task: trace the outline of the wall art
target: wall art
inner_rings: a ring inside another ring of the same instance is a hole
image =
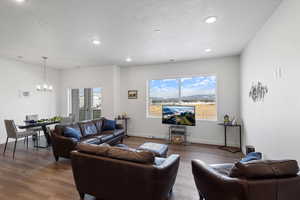
[[[265,97],[268,92],[268,87],[263,85],[259,80],[256,84],[254,83],[253,83],[249,93],[249,97],[254,101],[252,102],[259,102],[263,101]]]

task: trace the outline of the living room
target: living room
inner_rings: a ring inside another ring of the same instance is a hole
[[[0,147],[5,153],[0,159],[0,199],[115,199],[120,195],[126,199],[150,199],[157,200],[166,198],[175,200],[186,199],[252,199],[297,200],[300,183],[297,161],[300,161],[298,140],[297,112],[300,108],[296,102],[300,97],[296,91],[298,85],[300,40],[299,17],[300,2],[295,0],[210,1],[206,0],[178,1],[135,1],[125,2],[114,0],[108,2],[92,0],[88,2],[76,0],[53,1],[19,0],[5,0],[0,3],[0,77],[1,83],[0,116]],[[130,163],[126,155],[147,159],[146,151],[162,162],[143,166],[142,169],[162,169],[170,162],[173,168],[168,170],[168,180],[163,175],[158,179],[165,183],[160,189],[151,186],[159,182],[143,181],[137,178],[151,176],[144,172],[138,177],[140,163]],[[181,124],[186,119],[176,123],[164,123],[164,117],[170,117],[164,110],[172,106],[193,109],[193,124]],[[62,121],[72,119],[72,134],[80,133],[79,140],[67,145],[59,139],[68,133],[57,134],[58,130],[68,130]],[[254,183],[253,193],[246,191],[235,185],[226,189],[222,187],[235,179],[234,167],[248,172],[237,185],[248,186]],[[122,187],[118,195],[109,190],[103,191],[104,181],[91,180],[95,177],[116,178],[120,180],[116,185]],[[103,162],[111,161],[111,169],[120,168],[128,173],[124,177],[117,172],[84,174],[89,171],[105,168],[90,158]],[[7,127],[10,122],[16,125],[21,136],[8,138],[9,134]],[[221,185],[208,186],[213,182],[209,177],[221,172],[223,181]],[[38,115],[37,125],[28,125],[27,115]],[[252,162],[264,167],[260,175],[251,170]],[[172,128],[184,127],[184,135],[170,134]],[[212,164],[217,164],[227,170],[227,177]],[[130,193],[131,189],[127,184],[139,188],[135,195]],[[142,185],[149,185],[154,196],[145,195],[149,192]],[[95,119],[94,124],[84,121],[96,118],[100,114],[101,120]],[[242,162],[248,156],[256,161]],[[89,162],[94,163],[96,167],[81,171],[90,167]],[[114,131],[108,138],[110,125]],[[41,119],[55,119],[49,123]],[[42,127],[38,130],[33,130],[33,126]],[[94,130],[96,137],[89,135]],[[229,173],[227,163],[231,163]],[[95,114],[94,107],[100,111]],[[128,166],[137,167],[135,171]],[[276,183],[283,187],[276,188]],[[86,189],[91,181],[92,186]],[[260,190],[269,187],[268,191]],[[212,169],[217,170],[210,175]]]

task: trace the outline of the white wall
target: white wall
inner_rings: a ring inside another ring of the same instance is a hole
[[[176,77],[202,75],[213,74],[217,75],[218,85],[217,97],[218,99],[218,118],[221,122],[225,113],[227,113],[239,117],[239,109],[240,105],[239,101],[240,93],[240,86],[239,73],[240,61],[238,56],[215,59],[210,59],[197,61],[183,62],[164,64],[130,67],[121,67],[121,112],[127,112],[131,118],[129,125],[129,135],[163,137],[167,137],[168,131],[167,126],[161,124],[161,119],[147,118],[146,113],[147,81],[153,79],[157,79],[169,77]],[[190,135],[189,140],[195,142],[213,144],[224,144],[224,137],[223,128],[217,125],[217,122],[207,121],[197,121],[197,126],[187,128]],[[128,90],[138,90],[138,99],[134,100],[128,99],[127,94]],[[235,130],[233,134],[229,134],[229,144],[237,144],[239,139]]]
[[[277,10],[247,47],[243,53],[242,58],[241,81],[242,79],[241,94],[241,111],[244,122],[245,142],[254,146],[265,154],[266,158],[278,159],[287,158],[292,158],[300,160],[300,149],[299,145],[300,137],[300,130],[299,125],[300,119],[299,115],[300,111],[300,95],[299,91],[300,79],[300,58],[299,54],[300,50],[300,0],[284,0]],[[263,103],[253,103],[248,96],[252,81],[259,81],[267,85],[270,90]],[[277,67],[281,67],[283,71],[283,75],[280,80],[273,75]]]
[[[67,93],[68,89],[73,88],[90,88],[101,87],[102,89],[103,102],[102,115],[109,118],[112,118],[117,115],[119,103],[118,99],[119,89],[119,70],[117,66],[106,66],[104,67],[97,67],[83,68],[62,70],[61,75],[61,114],[66,116],[68,113],[67,106],[68,108],[68,102]]]
[[[54,86],[54,91],[51,93],[43,93],[35,91],[35,85],[43,83],[43,78],[41,66],[32,65],[10,60],[4,59],[0,59],[0,92],[1,96],[0,101],[0,143],[5,142],[6,138],[6,131],[4,125],[4,119],[12,119],[16,121],[16,124],[20,124],[24,122],[26,114],[38,114],[41,118],[45,118],[52,117],[58,114],[58,95],[60,88],[60,84],[59,71],[54,69],[48,69],[48,79],[50,83]],[[28,91],[32,94],[28,97],[22,97],[21,91]]]

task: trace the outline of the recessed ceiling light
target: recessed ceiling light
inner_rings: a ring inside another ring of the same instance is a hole
[[[206,51],[205,52],[209,53],[210,52],[213,50],[208,48],[204,50]]]
[[[26,1],[27,0],[14,0],[18,3],[22,3]]]
[[[158,33],[162,31],[159,29],[156,29],[153,31]]]
[[[217,21],[217,17],[215,16],[209,16],[211,17],[207,17],[205,20],[206,23],[209,24],[215,23]]]
[[[126,62],[131,62],[132,60],[129,56],[127,59],[126,57]]]
[[[102,42],[96,39],[95,39],[91,42],[95,45],[100,45],[101,43]]]

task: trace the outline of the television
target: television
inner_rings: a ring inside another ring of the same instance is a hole
[[[190,126],[194,126],[196,125],[195,114],[195,106],[190,106],[170,105],[163,105],[162,108],[162,123],[165,124],[175,125]]]

